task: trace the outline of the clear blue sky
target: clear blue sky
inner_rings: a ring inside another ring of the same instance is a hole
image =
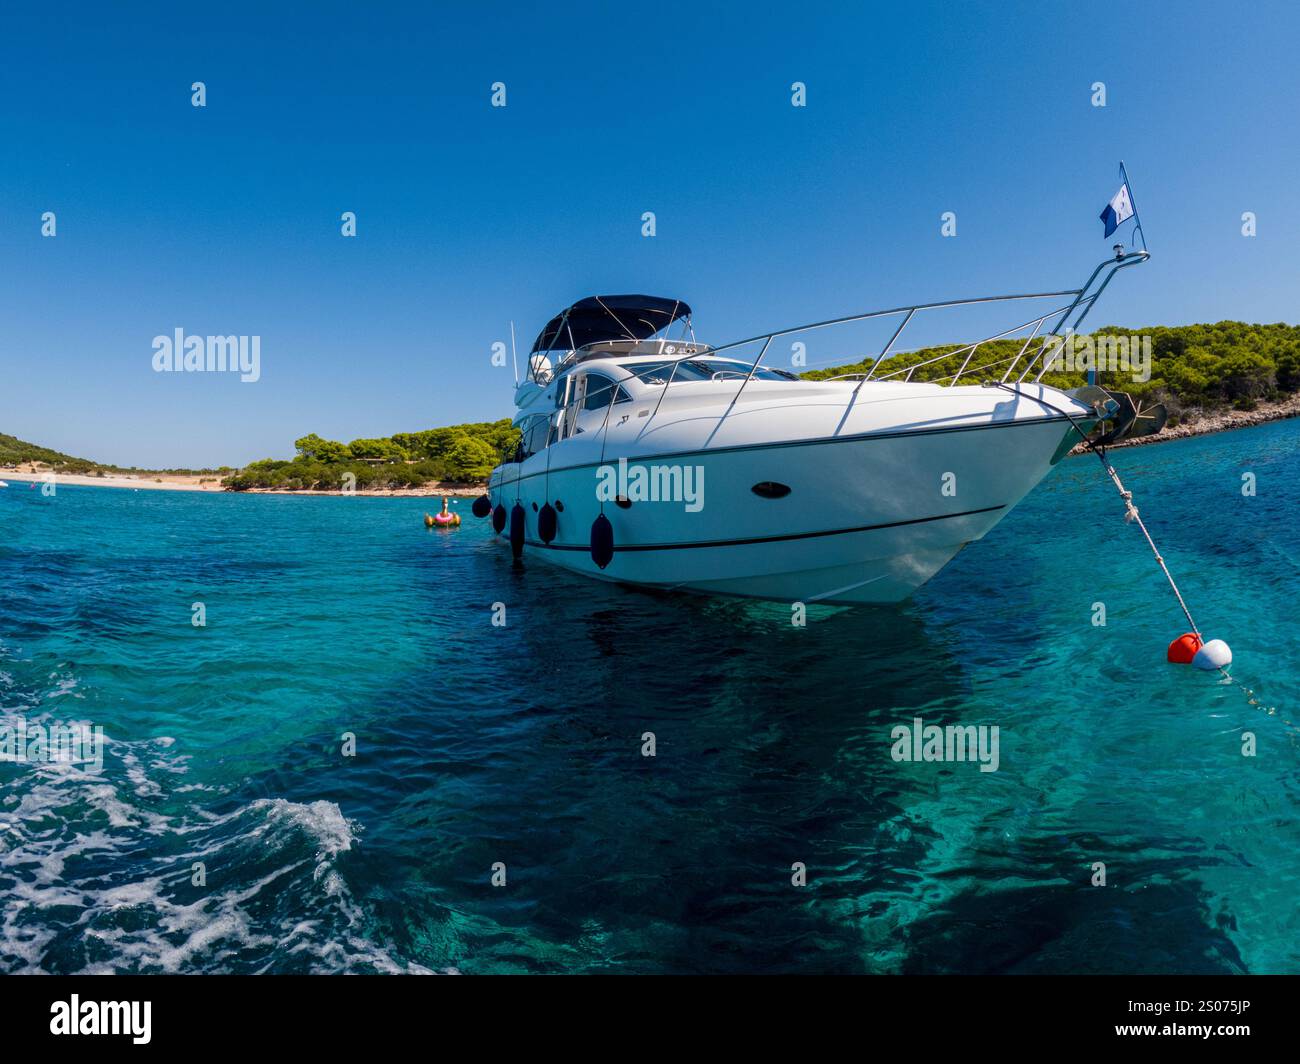
[[[511,414],[512,370],[491,367],[490,350],[515,321],[524,348],[552,312],[592,292],[679,295],[694,305],[697,336],[719,343],[769,328],[877,306],[962,295],[1077,286],[1108,249],[1097,215],[1117,186],[1116,160],[1126,159],[1154,260],[1115,283],[1093,325],[1297,320],[1300,184],[1300,17],[1293,6],[1038,4],[1012,5],[610,4],[568,9],[538,5],[263,4],[37,6],[0,15],[0,431],[98,460],[145,466],[211,465],[291,454],[293,438],[311,431],[345,440]],[[152,337],[182,327],[188,332],[262,336],[262,380],[152,372]],[[958,237],[940,237],[940,213],[957,212]],[[340,236],[340,214],[357,212],[358,237]],[[57,237],[40,236],[41,212],[57,212]],[[1240,215],[1256,211],[1259,236],[1242,238]],[[206,82],[207,108],[190,106],[191,82]],[[507,84],[507,108],[489,106],[492,82]],[[807,83],[807,108],[789,105],[793,81]],[[658,236],[640,236],[645,210],[657,213]],[[1091,106],[1092,82],[1106,83],[1107,107]]]

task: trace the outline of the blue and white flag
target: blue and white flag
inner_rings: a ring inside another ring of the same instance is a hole
[[[1134,215],[1134,210],[1128,184],[1126,180],[1101,214],[1100,217],[1105,226],[1104,237],[1109,238],[1119,225]]]

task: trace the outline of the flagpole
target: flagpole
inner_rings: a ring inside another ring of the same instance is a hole
[[[1132,186],[1122,159],[1119,164],[1124,184],[1128,191],[1130,204],[1133,210],[1135,225],[1134,233],[1141,236],[1144,251],[1148,251],[1145,239],[1145,235],[1140,222],[1140,216],[1137,209],[1135,199],[1132,190]]]

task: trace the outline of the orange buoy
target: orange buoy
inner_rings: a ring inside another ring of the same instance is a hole
[[[1167,652],[1167,661],[1171,663],[1184,664],[1190,664],[1202,645],[1201,638],[1194,633],[1185,633],[1172,642],[1169,646]]]

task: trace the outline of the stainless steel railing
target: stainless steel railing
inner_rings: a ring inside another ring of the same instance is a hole
[[[748,372],[718,422],[721,426],[760,367],[774,339],[852,323],[899,316],[903,318],[890,339],[865,372],[838,375],[830,380],[860,378],[846,405],[846,417],[864,384],[871,380],[884,381],[902,376],[909,383],[918,369],[966,353],[958,371],[930,382],[955,387],[964,376],[1006,366],[998,383],[1006,383],[1025,358],[1017,383],[1022,383],[1037,366],[1035,381],[1041,380],[1070,336],[1074,334],[1118,270],[1144,262],[1151,256],[1145,251],[1119,252],[1097,266],[1082,289],[992,296],[926,303],[860,313],[773,331],[702,351],[695,345],[681,356],[655,355],[656,366],[632,374],[632,380],[662,374],[663,367],[671,364],[671,370],[650,417],[651,423],[683,362],[717,356],[758,342],[763,345],[751,365],[732,356],[732,360],[749,365]],[[918,314],[960,307],[1064,297],[1068,301],[1013,327],[939,355],[875,377],[876,370],[888,360],[902,333]],[[1019,335],[1023,330],[1031,330],[1017,353],[969,369],[978,351],[987,344]],[[585,392],[576,400],[581,403],[603,390],[611,393],[602,427],[607,430],[610,413],[616,404],[618,381],[594,392]],[[560,410],[560,425],[570,422],[566,405]],[[1044,325],[1055,318],[1055,326],[1039,337]],[[1037,349],[1025,359],[1035,340],[1039,341]],[[569,362],[573,351],[559,365]]]

